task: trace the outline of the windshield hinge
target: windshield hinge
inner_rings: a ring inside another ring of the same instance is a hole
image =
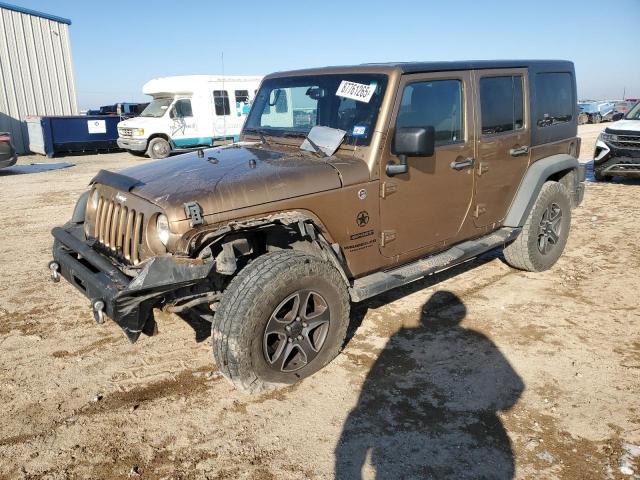
[[[187,218],[190,219],[190,226],[193,227],[200,225],[204,223],[203,221],[202,210],[200,206],[197,202],[189,202],[184,204],[184,207]]]

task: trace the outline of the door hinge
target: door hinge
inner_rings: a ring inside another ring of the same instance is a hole
[[[383,230],[381,234],[381,246],[383,247],[387,244],[395,240],[397,235],[395,230]]]
[[[385,198],[394,193],[397,192],[397,186],[395,183],[391,182],[383,182],[381,185],[380,194],[381,198]]]
[[[489,171],[489,166],[487,163],[481,162],[478,164],[478,168],[477,172],[478,176],[480,176]]]
[[[477,218],[481,215],[487,212],[485,204],[477,204],[474,213],[474,217]]]

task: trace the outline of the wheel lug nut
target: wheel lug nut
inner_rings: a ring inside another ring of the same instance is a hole
[[[298,321],[300,321],[300,317],[298,317],[300,316],[296,317],[296,321],[300,322]]]
[[[303,339],[302,335],[298,335],[297,338],[298,341],[301,341]]]
[[[306,322],[302,322],[302,326],[305,328],[308,326]]]
[[[291,329],[291,326],[287,325],[286,327],[285,325],[285,329],[288,331],[292,330]]]
[[[289,342],[287,343],[292,343],[292,341],[293,341],[291,337],[289,337],[287,341]]]

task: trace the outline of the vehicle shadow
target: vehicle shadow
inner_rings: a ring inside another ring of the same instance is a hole
[[[523,381],[491,340],[481,333],[461,326],[467,312],[464,304],[454,293],[438,290],[424,305],[417,325],[404,327],[391,337],[365,379],[358,402],[346,420],[335,453],[335,475],[337,479],[386,478],[479,478],[508,479],[514,476],[514,458],[509,437],[497,414],[511,408],[525,389]]]
[[[73,164],[65,162],[63,163],[44,163],[24,164],[14,165],[0,170],[0,177],[5,176],[41,173],[56,170],[72,167],[75,165]]]

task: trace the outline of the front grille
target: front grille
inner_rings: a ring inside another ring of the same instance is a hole
[[[616,135],[616,140],[611,142],[614,146],[618,148],[631,149],[640,149],[640,136]]]
[[[132,129],[130,128],[118,128],[119,136],[122,137],[132,137]]]
[[[94,230],[94,238],[101,244],[129,262],[137,265],[141,258],[141,249],[143,233],[144,214],[117,202],[107,199],[101,196],[98,201],[96,212]]]

